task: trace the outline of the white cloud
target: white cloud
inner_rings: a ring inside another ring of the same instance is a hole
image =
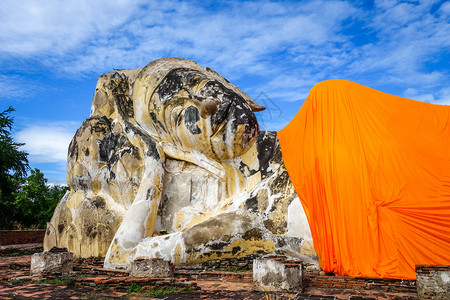
[[[251,76],[259,76],[260,81],[240,87],[249,94],[264,91],[273,98],[282,101],[303,100],[314,84],[326,79],[339,78],[351,80],[392,93],[419,86],[420,94],[440,99],[435,91],[446,87],[449,77],[448,68],[436,68],[428,66],[445,63],[450,46],[449,4],[432,1],[401,2],[385,0],[376,2],[370,11],[352,1],[287,1],[281,2],[255,1],[215,3],[213,10],[200,1],[111,1],[67,0],[15,1],[3,1],[0,7],[0,55],[21,59],[36,59],[50,70],[68,75],[105,72],[115,68],[129,68],[142,67],[153,59],[170,56],[190,58],[205,66],[211,67],[232,81]],[[4,87],[11,95],[20,89]],[[396,91],[388,89],[394,85]]]
[[[337,34],[341,22],[355,11],[349,4],[341,1],[307,1],[300,4],[293,2],[275,3],[267,1],[255,2],[233,2],[225,4],[222,10],[216,11],[207,10],[195,1],[187,2],[171,1],[151,2],[145,7],[142,2],[128,1],[113,2],[109,1],[54,1],[44,0],[39,2],[27,1],[7,1],[0,9],[0,17],[2,21],[0,28],[0,42],[5,45],[0,51],[6,54],[24,57],[44,56],[41,62],[50,66],[62,66],[64,71],[69,73],[88,72],[100,72],[106,69],[142,66],[153,59],[165,56],[179,56],[191,58],[227,73],[236,74],[260,73],[271,69],[271,54],[289,49],[300,43],[317,46],[329,41],[341,40],[341,36]]]
[[[52,123],[46,123],[36,124],[25,128],[19,131],[15,135],[15,139],[19,142],[25,143],[22,149],[29,153],[29,160],[34,163],[42,163],[65,162],[67,161],[67,153],[69,144],[75,133],[77,128],[78,122],[54,122]]]
[[[330,77],[361,78],[368,75],[372,81],[382,77],[382,81],[393,80],[406,84],[431,83],[442,79],[440,72],[427,72],[423,67],[437,52],[447,50],[450,45],[450,25],[447,20],[448,4],[444,3],[433,15],[430,11],[432,2],[424,2],[416,4],[393,1],[377,1],[373,11],[364,11],[345,1],[260,2],[228,2],[219,9],[213,11],[195,1],[183,2],[174,0],[154,2],[125,0],[112,2],[105,0],[97,1],[13,0],[4,2],[0,8],[0,42],[3,46],[0,50],[3,54],[23,58],[38,58],[43,64],[68,73],[84,73],[109,71],[112,67],[121,68],[139,67],[158,57],[175,56],[191,58],[215,69],[233,79],[248,74],[258,74],[266,76],[288,72],[287,77],[308,79],[316,82]],[[356,22],[360,28],[351,28],[349,20]],[[371,37],[367,42],[364,37]]]
[[[450,87],[447,87],[440,90],[436,93],[437,97],[434,102],[435,104],[439,104],[450,105]]]
[[[359,54],[360,60],[355,56],[350,68],[355,72],[362,73],[383,73],[388,80],[411,85],[432,85],[440,82],[444,75],[436,71],[427,71],[426,64],[436,62],[438,55],[447,52],[450,46],[450,25],[447,20],[438,14],[431,14],[431,3],[423,2],[418,4],[404,3],[396,3],[396,1],[381,1],[379,8],[373,12],[373,20],[368,22],[367,27],[372,29],[376,37],[373,42],[357,48],[354,52]]]
[[[109,71],[113,68],[133,68],[142,67],[153,59],[172,56],[189,58],[214,69],[255,98],[263,91],[277,105],[284,101],[303,101],[312,87],[320,81],[335,78],[352,80],[389,93],[438,104],[450,104],[449,73],[448,63],[450,46],[450,3],[439,1],[409,1],[377,0],[369,10],[355,1],[235,1],[215,2],[164,0],[160,1],[130,0],[111,1],[107,0],[3,0],[0,6],[0,88],[2,99],[21,98],[44,92],[47,87],[36,87],[35,82],[45,82],[35,80],[41,73],[62,75],[71,79]],[[67,147],[78,125],[41,122],[17,132],[16,139],[25,142],[32,162],[52,162],[63,165],[66,161]],[[282,104],[287,108],[281,116],[262,113],[258,116],[264,129],[277,131],[287,124],[295,112],[291,102]],[[13,70],[11,75],[4,71]]]
[[[52,55],[60,55],[86,42],[94,35],[104,35],[111,29],[123,23],[137,11],[139,2],[135,1],[116,1],[98,0],[94,1],[84,0],[71,1],[45,0],[34,1],[28,0],[17,1],[13,0],[5,0],[0,7],[0,33],[0,40],[2,44],[2,52],[14,55],[35,55],[39,54]]]
[[[446,87],[438,90],[433,93],[424,93],[420,90],[412,88],[405,89],[404,94],[403,92],[404,97],[434,104],[446,105],[450,105],[450,87]]]
[[[32,84],[26,80],[18,76],[9,76],[0,74],[0,92],[1,90],[0,98],[6,99],[10,99],[12,98],[16,99],[18,98],[30,96],[30,92]],[[33,90],[40,89],[36,85]]]

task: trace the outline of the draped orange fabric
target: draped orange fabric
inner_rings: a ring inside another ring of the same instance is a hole
[[[307,215],[320,264],[324,271],[341,275],[390,278],[415,278],[415,264],[450,264],[450,106],[430,104],[390,95],[349,81],[331,80],[316,84],[294,119],[278,133],[285,165]]]

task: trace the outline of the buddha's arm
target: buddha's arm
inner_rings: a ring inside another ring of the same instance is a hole
[[[133,136],[134,139],[145,145],[145,162],[144,171],[140,185],[135,198],[132,204],[127,211],[123,220],[113,239],[105,258],[105,266],[110,267],[119,267],[127,265],[128,258],[136,247],[144,238],[153,234],[158,208],[161,198],[163,183],[163,178],[164,170],[162,160],[163,151],[155,141],[147,136],[138,135],[141,132],[133,132],[138,134]]]

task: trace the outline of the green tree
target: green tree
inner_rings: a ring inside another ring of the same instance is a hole
[[[27,156],[28,154],[24,151],[20,151],[19,148],[25,144],[21,143],[18,143],[13,140],[11,134],[13,119],[9,114],[15,110],[11,107],[0,113],[0,228],[12,228],[15,212],[14,206],[15,200],[14,193],[17,189],[19,183],[16,178],[27,175],[25,174],[29,168]]]
[[[0,228],[5,229],[13,229],[14,227],[25,228],[44,228],[46,224],[51,218],[54,210],[58,202],[63,196],[68,189],[68,187],[54,185],[54,186],[47,185],[47,180],[42,172],[38,169],[31,170],[31,174],[26,177],[29,166],[26,152],[18,149],[25,144],[15,142],[11,136],[11,132],[13,123],[13,119],[10,115],[14,110],[11,106],[0,114]]]
[[[48,186],[48,190],[46,194],[47,208],[45,215],[45,223],[42,225],[46,226],[46,222],[50,221],[53,215],[55,209],[58,203],[66,193],[69,189],[69,187],[67,186],[55,185],[51,186]]]
[[[15,194],[15,221],[23,227],[28,228],[44,228],[47,222],[51,219],[54,210],[58,202],[67,190],[69,187],[55,186],[51,186],[47,185],[47,180],[39,169],[33,169],[27,178],[15,178],[19,183],[19,187]]]

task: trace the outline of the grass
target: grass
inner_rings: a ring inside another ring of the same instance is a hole
[[[42,280],[41,283],[46,284],[54,285],[71,287],[75,287],[75,280],[71,277],[63,277],[59,278],[55,278],[49,279],[47,278]]]
[[[107,289],[107,286],[104,284],[98,283],[100,284],[96,284],[95,289],[101,291],[99,290],[103,290]]]
[[[177,287],[167,286],[169,287],[158,288],[152,289],[146,292],[146,296],[154,297],[163,296],[168,294],[177,293],[187,293],[192,291],[192,287],[191,286],[181,287]]]
[[[9,280],[11,283],[20,284],[30,282],[33,280],[29,279],[24,279],[20,278],[22,279],[11,279]],[[8,279],[5,279],[6,282]]]
[[[90,294],[86,296],[86,298],[83,297],[82,299],[91,300],[113,300],[116,298],[111,298],[106,296],[91,294]]]
[[[83,278],[91,276],[88,274],[78,273],[74,275],[73,278]]]
[[[52,278],[43,278],[40,282],[40,283],[45,284],[62,286],[66,286],[72,288],[76,286],[76,282],[75,279],[80,278],[88,277],[90,275],[81,273],[80,274],[70,275],[64,275],[60,277]]]
[[[142,292],[142,287],[139,285],[134,283],[130,283],[132,284],[128,287],[127,292],[128,294],[133,293],[138,293]]]
[[[144,289],[140,286],[134,283],[133,282],[127,290],[127,294],[140,294],[141,297],[157,297],[175,293],[187,293],[192,292],[192,286],[180,287],[168,286],[157,288],[156,287],[151,289]]]
[[[20,256],[31,255],[37,252],[41,252],[39,251],[33,251],[25,250],[23,251],[18,251],[10,253],[6,255],[3,256],[6,257],[16,257]]]
[[[227,272],[231,272],[236,273],[249,271],[251,269],[247,266],[242,266],[244,267],[233,265],[235,266],[229,266],[225,268],[223,268],[217,269],[220,271]]]

